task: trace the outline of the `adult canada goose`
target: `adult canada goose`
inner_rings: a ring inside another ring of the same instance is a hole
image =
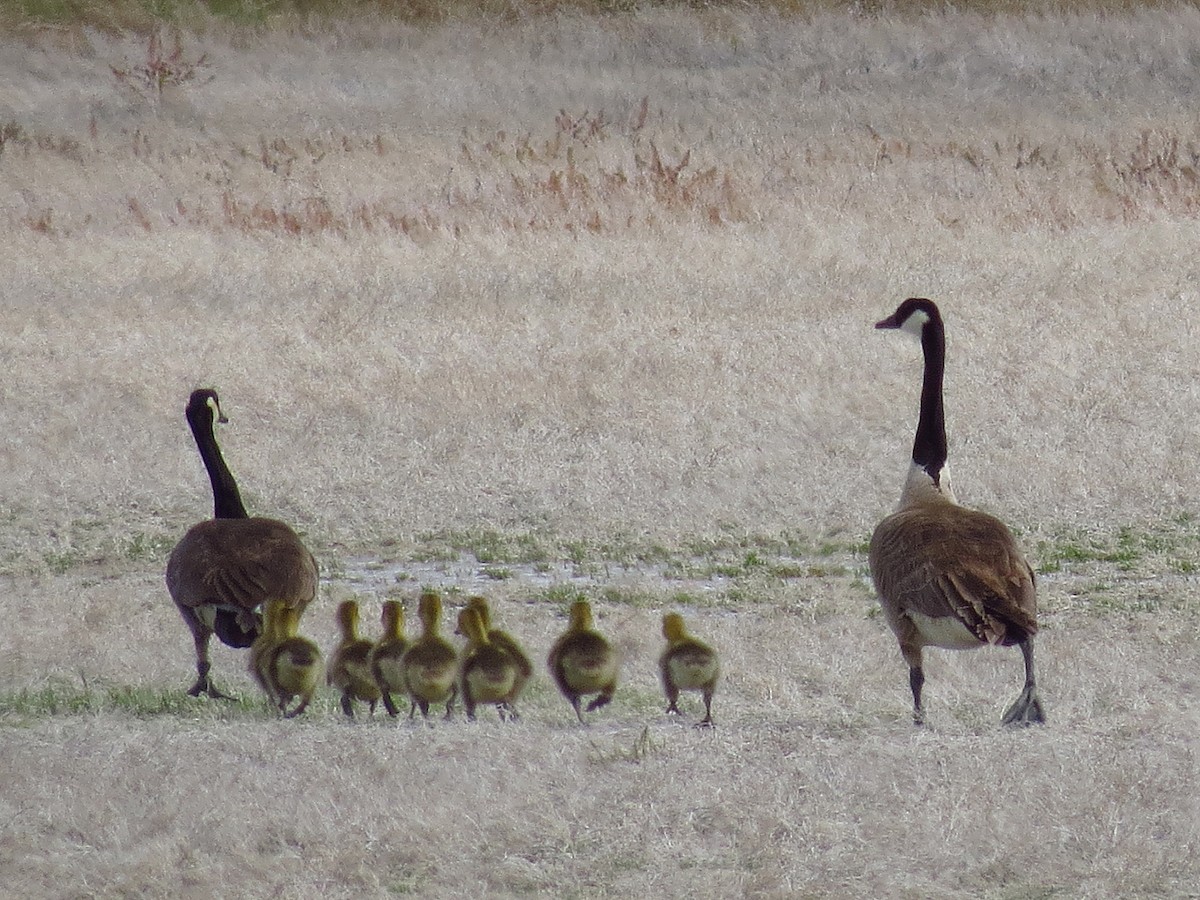
[[[441,598],[435,591],[425,591],[419,599],[419,614],[423,630],[421,636],[411,644],[402,657],[402,666],[405,684],[411,700],[410,719],[414,717],[416,709],[420,709],[423,717],[427,718],[430,703],[446,702],[446,719],[451,717],[453,703],[457,693],[458,655],[454,647],[440,635],[440,623],[442,612]]]
[[[249,647],[261,632],[260,605],[268,598],[278,598],[301,613],[316,595],[318,580],[316,562],[293,530],[287,524],[274,519],[248,516],[235,481],[222,456],[214,434],[214,421],[225,423],[216,391],[204,388],[191,393],[185,414],[212,484],[215,517],[192,526],[171,552],[164,575],[169,592],[194,638],[198,678],[188,692],[193,697],[203,693],[215,698],[229,698],[210,682],[209,639],[214,632],[224,644],[237,648]]]
[[[581,697],[593,693],[598,695],[585,708],[591,712],[609,703],[615,691],[619,664],[617,653],[612,646],[595,628],[590,603],[580,598],[571,607],[568,628],[552,645],[547,662],[552,678],[575,711],[580,722],[584,722],[580,709]]]
[[[402,604],[395,600],[384,601],[381,617],[384,634],[371,650],[368,660],[370,671],[380,691],[385,708],[391,717],[399,714],[391,694],[406,692],[403,675],[402,658],[410,643],[403,634],[404,622],[404,612]]]
[[[369,658],[373,646],[371,641],[361,638],[358,633],[359,605],[354,599],[341,601],[336,612],[336,619],[341,635],[341,639],[329,661],[327,672],[327,681],[341,692],[341,708],[346,716],[353,718],[353,701],[357,699],[368,703],[372,715],[380,696],[380,690],[371,672]]]
[[[511,717],[516,718],[515,710],[512,706],[523,691],[533,672],[533,664],[517,640],[504,630],[492,627],[490,606],[486,598],[476,595],[468,598],[467,607],[476,611],[491,643],[496,644],[506,651],[517,665],[517,678],[509,701]]]
[[[505,720],[510,714],[513,719],[517,719],[514,690],[518,679],[518,665],[516,659],[504,648],[490,640],[488,632],[477,609],[469,606],[460,612],[457,630],[467,638],[468,643],[460,665],[460,692],[463,699],[468,719],[475,720],[475,706],[481,703],[495,703],[501,720]]]
[[[914,722],[924,722],[922,650],[926,645],[961,650],[987,645],[1019,646],[1025,662],[1025,684],[1021,694],[1002,717],[1003,725],[1027,725],[1046,721],[1035,683],[1032,642],[1037,630],[1035,581],[1032,569],[1021,554],[1008,528],[995,517],[959,506],[950,487],[943,408],[944,326],[937,306],[926,298],[906,299],[892,315],[875,324],[878,329],[901,329],[919,338],[924,354],[924,377],[911,464],[897,510],[878,525],[870,541],[869,565],[887,622],[898,639],[902,654],[909,667]]]
[[[287,606],[280,601],[271,600],[267,605],[267,618],[275,621],[273,629],[276,639],[267,656],[266,675],[267,689],[285,718],[292,718],[304,712],[314,695],[324,669],[322,655],[316,643],[298,635],[299,613],[296,608]],[[301,698],[299,704],[289,712],[288,707],[294,697]]]
[[[709,645],[693,637],[688,633],[682,616],[677,613],[668,613],[663,616],[662,630],[667,646],[660,657],[659,664],[662,684],[669,703],[667,713],[679,714],[677,700],[681,690],[698,690],[702,692],[706,715],[697,725],[708,726],[714,725],[711,714],[711,703],[720,674],[720,666],[716,651]]]

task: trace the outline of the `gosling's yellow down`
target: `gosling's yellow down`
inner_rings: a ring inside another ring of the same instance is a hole
[[[297,634],[300,614],[296,608],[283,605],[279,614],[277,634],[279,640],[270,651],[267,666],[267,681],[285,718],[290,718],[303,713],[311,701],[324,669],[322,655],[316,643]],[[299,704],[289,712],[288,706],[295,697],[301,698]]]
[[[515,661],[517,668],[517,678],[514,684],[511,697],[506,701],[513,718],[516,718],[515,703],[523,692],[533,673],[533,666],[532,662],[517,639],[504,630],[492,627],[490,604],[485,597],[477,595],[468,598],[468,608],[476,611],[491,643],[500,647]]]
[[[273,707],[279,703],[269,679],[270,656],[275,647],[281,641],[282,612],[286,605],[282,600],[273,599],[267,601],[263,607],[261,632],[251,645],[249,651],[248,670],[267,697]]]
[[[341,692],[341,707],[346,716],[354,718],[353,701],[357,699],[368,703],[372,714],[380,697],[380,690],[371,673],[368,660],[373,644],[358,635],[359,605],[355,600],[344,600],[338,606],[336,617],[341,634],[341,639],[329,662],[327,681]]]
[[[705,708],[705,717],[697,724],[704,726],[712,726],[711,704],[720,673],[720,666],[716,651],[709,645],[693,637],[688,633],[682,616],[677,613],[668,613],[663,616],[662,633],[668,645],[660,657],[659,664],[662,683],[668,702],[667,714],[679,714],[677,703],[680,692],[686,690],[697,690],[702,692]]]
[[[412,703],[410,719],[415,715],[415,710],[419,708],[423,716],[427,719],[430,703],[446,702],[446,719],[451,717],[454,699],[457,693],[458,655],[454,647],[440,635],[442,604],[440,595],[432,591],[426,591],[420,596],[418,613],[422,623],[422,635],[411,644],[402,657],[402,667],[405,685]]]
[[[461,662],[459,683],[468,719],[474,720],[476,706],[481,703],[495,704],[502,721],[510,713],[516,718],[513,694],[518,678],[518,663],[504,648],[491,642],[477,609],[468,607],[460,612],[457,629],[467,637],[468,643]]]
[[[591,606],[586,600],[579,599],[571,607],[568,628],[552,646],[547,661],[552,678],[575,711],[580,722],[584,722],[580,707],[582,697],[591,694],[597,695],[585,708],[591,712],[609,703],[615,691],[619,665],[618,655],[608,640],[595,629]]]
[[[395,600],[387,600],[383,605],[381,617],[384,634],[371,650],[368,660],[370,671],[380,692],[385,708],[390,716],[396,717],[399,712],[391,695],[406,693],[402,663],[403,656],[410,644],[404,634],[404,612],[402,604]]]

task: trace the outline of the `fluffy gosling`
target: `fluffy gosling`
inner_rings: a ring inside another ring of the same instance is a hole
[[[339,604],[336,614],[337,623],[341,632],[341,639],[329,662],[327,681],[341,692],[341,707],[347,717],[354,718],[353,701],[357,699],[368,703],[372,715],[380,696],[380,690],[372,675],[367,661],[373,644],[358,635],[359,609],[358,602],[346,599]]]
[[[269,691],[276,699],[279,710],[287,719],[297,716],[305,711],[315,692],[324,668],[322,655],[316,643],[297,634],[300,614],[298,609],[284,605],[278,619],[277,642],[269,652],[266,679],[269,685]],[[288,706],[295,697],[301,698],[299,704],[289,712]]]
[[[453,703],[457,692],[458,656],[454,647],[440,635],[440,622],[442,611],[441,597],[435,592],[427,591],[420,596],[418,613],[422,623],[422,635],[405,650],[401,663],[405,685],[411,701],[410,719],[414,717],[417,708],[427,719],[430,703],[446,702],[446,719],[451,718]]]
[[[516,719],[515,702],[524,690],[533,673],[533,664],[518,641],[506,631],[492,627],[490,606],[486,598],[477,595],[468,598],[467,607],[476,611],[490,642],[502,648],[513,660],[517,667],[517,676],[510,699],[506,701],[512,718]]]
[[[582,697],[591,694],[598,694],[585,708],[591,712],[609,703],[615,690],[619,665],[617,653],[609,642],[595,629],[590,603],[580,598],[572,606],[567,630],[553,644],[547,659],[548,667],[552,677],[562,693],[571,704],[581,724],[584,723],[580,707]]]
[[[716,651],[709,645],[693,637],[688,633],[682,616],[677,613],[668,613],[663,616],[662,633],[667,645],[659,660],[661,680],[669,704],[666,713],[679,714],[677,703],[680,692],[686,690],[697,690],[702,692],[705,708],[705,717],[696,724],[703,726],[713,726],[711,703],[720,674],[720,666]]]
[[[495,704],[502,721],[510,716],[517,719],[514,694],[519,672],[516,660],[501,646],[492,642],[477,610],[468,607],[460,612],[457,631],[466,636],[468,643],[461,662],[459,679],[461,692],[469,721],[474,720],[476,705],[483,703]]]
[[[404,635],[404,611],[400,601],[390,600],[384,602],[381,617],[384,634],[372,649],[368,658],[369,669],[380,692],[384,706],[390,716],[398,716],[398,710],[392,697],[393,693],[406,693],[402,664],[402,659],[410,643]]]
[[[275,598],[264,603],[263,607],[261,631],[249,648],[248,669],[253,678],[266,695],[272,706],[276,706],[279,702],[269,680],[269,665],[272,652],[281,639],[280,635],[282,614],[287,605],[282,601]]]

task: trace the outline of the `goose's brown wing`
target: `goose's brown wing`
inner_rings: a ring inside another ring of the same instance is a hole
[[[933,620],[954,617],[982,642],[1009,645],[1037,632],[1035,587],[1033,572],[1020,553],[1007,527],[994,517],[948,503],[936,503],[902,510],[884,520],[873,534],[869,557],[873,577],[889,619],[913,613]]]
[[[168,561],[166,579],[169,592],[179,607],[195,608],[206,605],[253,610],[270,598],[283,600],[287,605],[302,610],[316,595],[318,579],[315,561],[293,530],[281,521],[264,518],[212,519],[193,526],[174,549]]]

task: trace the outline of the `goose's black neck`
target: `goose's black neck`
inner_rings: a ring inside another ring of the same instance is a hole
[[[214,517],[219,519],[226,518],[247,518],[248,514],[244,506],[235,480],[224,460],[216,440],[214,430],[214,411],[205,396],[198,402],[195,394],[188,406],[186,415],[211,482],[214,500]]]
[[[912,450],[912,461],[923,468],[936,484],[947,459],[948,449],[944,420],[943,391],[945,349],[944,326],[936,310],[922,326],[921,341],[924,358],[924,372],[920,403],[920,413]]]

